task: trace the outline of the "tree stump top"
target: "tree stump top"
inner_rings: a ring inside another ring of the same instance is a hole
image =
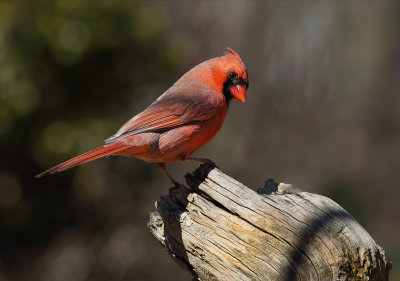
[[[185,175],[188,187],[182,186],[171,191],[169,195],[163,196],[156,203],[157,211],[150,214],[149,227],[152,233],[179,265],[188,270],[199,280],[388,280],[391,264],[387,261],[383,250],[357,221],[339,205],[327,197],[302,191],[294,186],[268,180],[264,188],[259,189],[257,193],[213,167],[202,165],[194,173]]]

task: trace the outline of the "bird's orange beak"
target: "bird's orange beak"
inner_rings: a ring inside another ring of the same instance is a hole
[[[243,85],[239,84],[234,85],[230,86],[229,90],[233,98],[234,98],[244,103],[246,100],[246,89]]]

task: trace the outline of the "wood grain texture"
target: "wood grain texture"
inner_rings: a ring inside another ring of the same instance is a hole
[[[387,261],[383,250],[354,218],[335,202],[326,197],[305,192],[291,185],[275,183],[271,180],[267,181],[266,186],[257,192],[253,191],[234,179],[226,175],[216,168],[203,165],[192,174],[185,175],[189,187],[181,186],[177,189],[171,190],[169,195],[161,197],[156,203],[157,211],[150,214],[149,228],[158,241],[163,245],[174,260],[185,269],[190,271],[196,279],[201,280],[388,280],[391,264]]]

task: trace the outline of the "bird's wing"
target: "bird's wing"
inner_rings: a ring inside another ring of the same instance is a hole
[[[190,86],[186,85],[180,90],[179,86],[172,87],[145,110],[131,119],[121,127],[117,133],[106,140],[106,144],[127,136],[148,132],[165,131],[183,125],[206,120],[212,117],[218,109],[215,103],[215,91],[203,84],[194,84]]]

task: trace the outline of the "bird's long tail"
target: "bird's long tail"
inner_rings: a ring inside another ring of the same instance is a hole
[[[37,178],[39,178],[49,174],[60,172],[65,170],[82,164],[102,157],[113,154],[122,150],[126,149],[128,146],[121,143],[113,143],[111,144],[96,148],[92,150],[75,157],[62,163],[51,168],[35,176]]]

